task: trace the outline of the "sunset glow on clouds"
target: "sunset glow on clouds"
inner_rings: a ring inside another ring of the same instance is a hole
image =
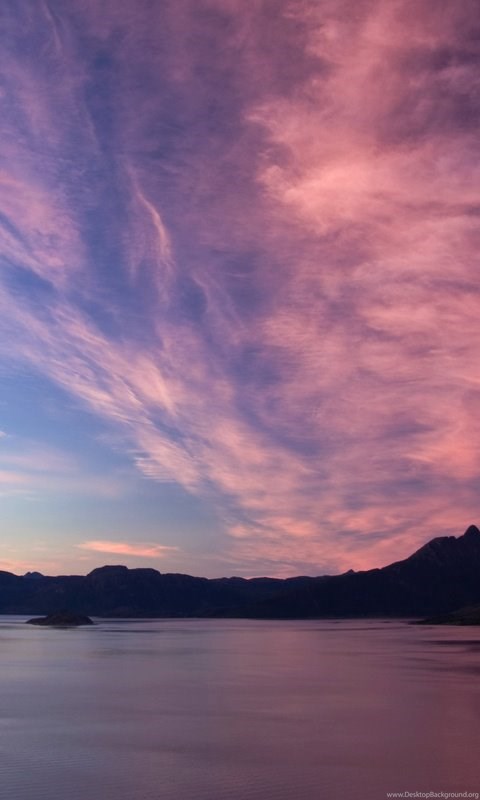
[[[75,564],[75,549],[161,559],[161,567],[206,574],[313,574],[380,565],[405,556],[433,535],[458,533],[479,518],[480,438],[480,283],[478,275],[480,192],[477,4],[471,0],[374,2],[330,0],[188,0],[157,3],[5,3],[6,46],[1,52],[2,160],[0,167],[0,376],[9,387],[0,408],[0,486],[16,494],[32,479],[37,491],[82,492],[93,498],[100,482],[112,487],[102,529],[91,507],[92,534],[72,520],[70,553],[63,553],[64,564]],[[166,513],[179,490],[187,503],[201,502],[217,523],[214,544],[193,521],[177,549]],[[114,504],[127,491],[133,516],[123,544],[112,539]],[[157,529],[141,529],[142,492],[158,487]],[[15,533],[19,562],[24,563],[36,535],[34,518]],[[30,403],[22,417],[26,376],[31,376]],[[39,480],[35,453],[49,452]],[[100,441],[104,460],[100,471],[95,449]],[[53,500],[45,519],[56,514]]]
[[[143,558],[158,558],[168,551],[177,551],[176,547],[170,547],[152,543],[140,543],[130,544],[125,542],[105,541],[100,541],[94,540],[92,541],[87,541],[78,545],[79,548],[86,550],[102,553],[115,554],[131,556],[135,556]]]

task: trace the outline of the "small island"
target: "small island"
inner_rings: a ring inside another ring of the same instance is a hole
[[[63,628],[70,627],[74,627],[94,624],[92,620],[87,616],[65,611],[64,611],[51,614],[44,617],[33,618],[26,621],[27,624],[40,626],[59,627]]]

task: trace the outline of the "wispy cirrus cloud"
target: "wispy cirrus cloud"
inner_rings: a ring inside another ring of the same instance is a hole
[[[5,140],[2,203],[4,275],[0,283],[1,347],[5,361],[21,360],[57,384],[109,425],[142,474],[153,480],[177,483],[215,504],[226,534],[223,555],[250,574],[259,564],[278,572],[370,566],[404,554],[430,535],[455,531],[479,512],[476,484],[480,473],[478,424],[480,323],[477,267],[479,194],[476,78],[480,55],[471,24],[476,7],[468,0],[424,4],[367,2],[320,2],[202,2],[122,5],[71,4],[68,10],[41,4],[29,12],[9,6],[10,46],[3,55]]]
[[[5,434],[1,439],[0,452],[0,496],[15,496],[35,498],[68,493],[69,496],[86,495],[113,499],[128,492],[128,482],[125,476],[113,472],[108,475],[92,472],[88,467],[70,453],[53,446],[20,437]]]

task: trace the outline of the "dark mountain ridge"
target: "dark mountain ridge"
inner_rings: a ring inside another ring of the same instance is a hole
[[[362,616],[418,616],[445,613],[480,602],[480,532],[476,526],[470,526],[462,537],[440,537],[432,540],[404,560],[393,563],[383,568],[335,576],[329,579],[328,583],[315,584],[296,590],[287,590],[280,598],[262,603],[255,608],[255,615],[271,617],[339,617]]]
[[[383,568],[357,572],[349,572],[336,576],[246,579],[237,577],[209,579],[180,574],[163,574],[152,568],[129,569],[124,566],[106,566],[95,569],[86,576],[67,576],[49,577],[35,573],[35,579],[0,571],[0,614],[52,614],[60,608],[68,608],[77,614],[111,617],[209,617],[276,618],[368,617],[381,616],[397,617],[447,614],[460,608],[480,604],[480,532],[476,526],[470,526],[462,537],[440,537],[432,540],[404,560],[393,563]]]

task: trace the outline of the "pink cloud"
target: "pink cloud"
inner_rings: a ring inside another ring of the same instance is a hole
[[[0,470],[0,487],[6,487],[24,485],[27,481],[25,476],[17,473],[13,471]]]
[[[171,552],[179,551],[177,547],[163,545],[152,543],[132,543],[104,540],[89,540],[77,545],[77,547],[88,551],[146,558],[158,558],[167,555]]]

